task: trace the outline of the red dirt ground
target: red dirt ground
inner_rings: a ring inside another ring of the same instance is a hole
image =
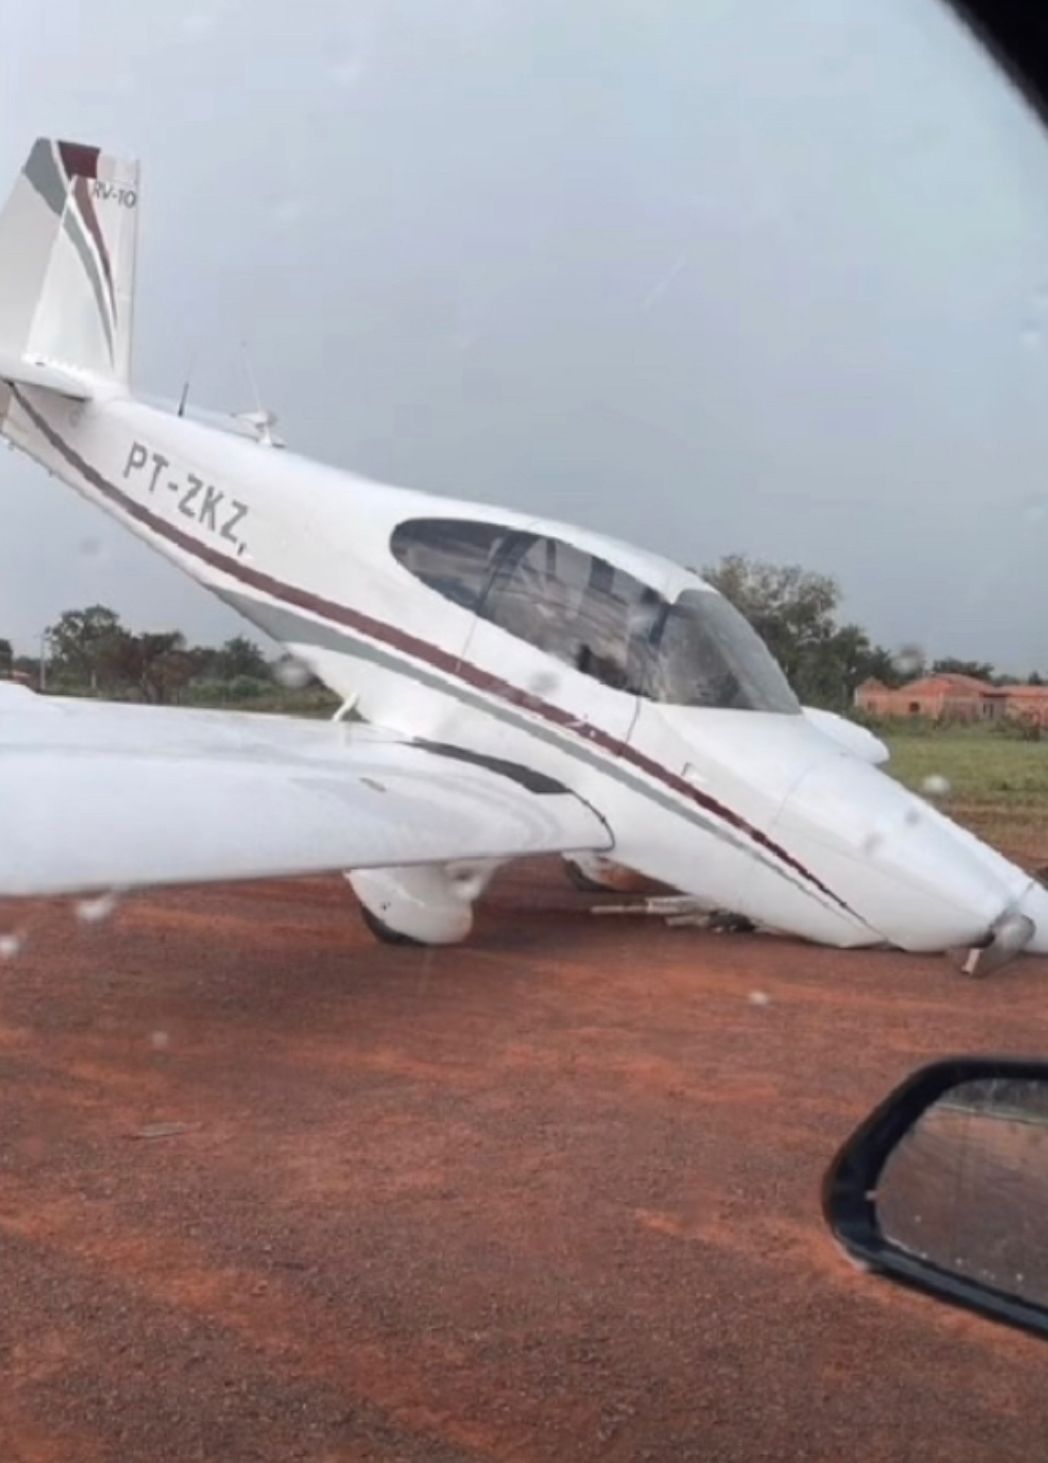
[[[626,920],[594,920],[557,870],[531,864],[496,885],[468,949],[426,952],[373,945],[338,879],[139,897],[103,926],[77,926],[67,905],[32,911],[26,950],[0,967],[0,1062],[5,1098],[0,1126],[0,1459],[55,1460],[511,1460],[1030,1460],[1048,1452],[1048,1345],[898,1289],[848,1265],[822,1228],[817,1191],[824,1166],[853,1123],[916,1063],[952,1051],[1048,1051],[1048,963],[1025,960],[982,983],[964,981],[939,959],[822,951],[756,937],[705,935]],[[169,1136],[135,1136],[161,1123],[187,1125]]]

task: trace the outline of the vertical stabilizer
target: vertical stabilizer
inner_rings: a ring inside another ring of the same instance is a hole
[[[139,184],[137,163],[111,158],[93,147],[41,138],[35,143],[0,216],[0,376],[31,380],[34,370],[53,368],[126,385],[130,375]],[[24,379],[17,368],[26,366]]]

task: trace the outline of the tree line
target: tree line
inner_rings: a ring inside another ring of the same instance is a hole
[[[835,578],[794,565],[776,565],[733,553],[701,571],[704,579],[718,589],[742,612],[768,645],[803,704],[838,710],[851,708],[856,688],[871,677],[894,688],[931,673],[955,673],[997,683],[1023,680],[1032,685],[1046,684],[1037,671],[1024,676],[1001,675],[989,662],[948,657],[931,659],[916,645],[892,651],[874,642],[861,625],[840,621],[841,587]]]
[[[67,694],[84,694],[158,704],[227,704],[264,700],[302,702],[306,710],[330,697],[310,674],[282,653],[269,660],[257,643],[240,634],[217,646],[190,645],[181,631],[133,632],[122,623],[116,611],[98,604],[64,612],[42,635],[40,656],[15,655],[10,640],[0,638],[0,675],[14,675],[40,689]]]
[[[159,704],[226,704],[264,699],[309,703],[320,710],[336,701],[308,675],[297,673],[282,654],[269,660],[259,646],[241,634],[216,647],[189,645],[181,631],[131,632],[106,605],[66,611],[43,635],[43,657],[15,656],[10,641],[0,638],[0,675],[17,673],[35,685],[54,691],[134,699]],[[851,707],[856,687],[871,677],[892,688],[931,672],[954,672],[991,682],[1024,679],[1030,684],[1046,684],[1037,671],[1025,677],[1001,676],[990,663],[949,657],[931,660],[915,647],[892,651],[874,642],[860,625],[840,620],[841,588],[835,578],[794,565],[779,565],[732,553],[700,572],[742,612],[766,643],[804,704],[840,710]]]

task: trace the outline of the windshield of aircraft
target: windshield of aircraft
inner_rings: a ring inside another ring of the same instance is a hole
[[[671,603],[648,584],[602,558],[555,537],[466,520],[421,519],[399,524],[390,540],[394,557],[414,576],[446,598],[606,686],[665,704],[791,713],[799,706],[781,670],[747,621],[721,595],[692,589]]]
[[[745,618],[721,595],[704,590],[687,590],[663,612],[652,631],[650,660],[641,693],[658,702],[686,706],[790,713],[799,711],[799,704],[780,667]]]

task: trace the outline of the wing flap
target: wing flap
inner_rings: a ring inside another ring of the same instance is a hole
[[[611,847],[612,840],[601,818],[570,791],[503,762],[487,765],[358,727],[244,713],[202,712],[55,700],[23,692],[0,696],[0,896],[24,896],[252,878]]]

